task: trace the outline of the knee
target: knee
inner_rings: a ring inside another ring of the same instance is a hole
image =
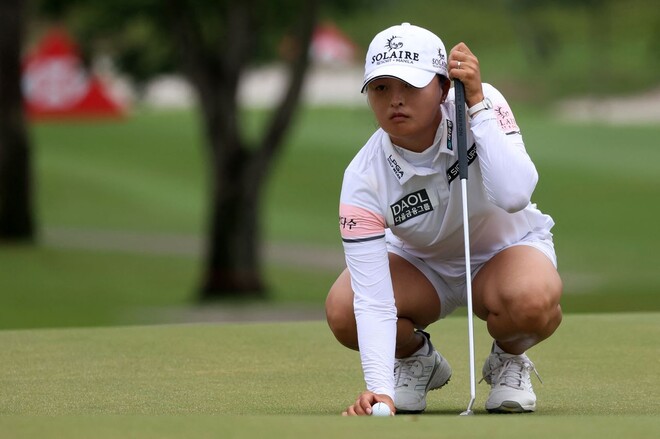
[[[336,339],[345,346],[354,349],[358,349],[357,334],[357,330],[353,308],[352,294],[346,294],[333,286],[328,295],[325,304],[326,319],[329,327]]]
[[[348,319],[347,317],[350,311],[347,307],[343,300],[338,299],[336,294],[331,290],[326,299],[325,306],[325,310],[327,322],[330,328],[333,332],[340,331],[344,327],[348,326]]]
[[[559,303],[562,292],[562,283],[558,276],[556,279],[534,279],[519,286],[518,292],[510,295],[508,299],[508,312],[514,322],[516,322],[521,330],[532,333],[537,332],[545,332],[551,326],[555,328],[560,324],[562,317],[561,308]]]

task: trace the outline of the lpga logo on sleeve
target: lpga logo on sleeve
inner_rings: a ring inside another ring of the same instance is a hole
[[[495,108],[495,112],[497,119],[497,121],[501,129],[507,134],[521,133],[510,108],[506,105],[499,105]]]
[[[420,190],[407,195],[390,206],[393,216],[395,225],[399,225],[408,220],[418,216],[429,212],[433,210],[433,208],[427,192],[424,188]]]

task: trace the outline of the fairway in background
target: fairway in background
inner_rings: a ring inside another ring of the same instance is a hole
[[[590,312],[594,311],[659,310],[660,282],[656,269],[660,263],[660,235],[654,232],[660,211],[660,206],[652,200],[660,200],[660,150],[656,141],[660,128],[655,126],[630,126],[582,125],[549,121],[542,117],[525,117],[527,113],[522,111],[523,134],[529,154],[535,162],[540,174],[540,180],[533,198],[542,210],[552,215],[557,224],[553,230],[560,271],[565,282],[565,311]]]
[[[46,124],[32,127],[36,146],[39,235],[35,246],[0,246],[0,328],[108,325],[153,322],[168,323],[153,316],[176,316],[176,309],[197,306],[197,290],[203,254],[206,190],[205,150],[198,136],[198,120],[194,112],[140,112],[121,124],[89,123]],[[572,124],[558,121],[537,108],[512,105],[529,151],[541,176],[532,200],[556,220],[554,232],[560,272],[566,285],[562,304],[565,312],[631,311],[660,310],[660,281],[656,274],[659,261],[660,235],[653,232],[660,210],[655,200],[660,199],[660,148],[656,147],[660,126],[622,127]],[[265,187],[262,223],[267,245],[293,248],[285,254],[269,252],[265,264],[271,303],[304,303],[321,309],[328,289],[344,265],[337,225],[338,200],[343,170],[376,127],[372,116],[367,108],[305,108]],[[81,237],[129,236],[125,246],[118,238],[105,247],[93,241],[67,239],[78,232]],[[246,112],[246,125],[257,132],[264,123],[263,111]],[[140,247],[142,240],[157,244],[162,237],[163,245]],[[49,239],[56,231],[66,231],[59,240]]]
[[[200,233],[204,223],[207,169],[204,164],[207,159],[196,111],[141,111],[120,122],[75,121],[34,125],[31,130],[35,150],[36,184],[38,207],[38,221],[40,225],[119,230]]]

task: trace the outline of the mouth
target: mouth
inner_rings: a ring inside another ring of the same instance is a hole
[[[395,121],[402,121],[408,119],[408,117],[406,114],[398,112],[395,113],[394,113],[390,116],[390,120]]]

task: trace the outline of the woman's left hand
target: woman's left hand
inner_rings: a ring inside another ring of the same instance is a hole
[[[479,62],[476,56],[470,50],[465,43],[461,42],[451,49],[448,60],[449,76],[452,79],[459,79],[465,86],[466,101],[468,108],[484,100],[481,80]]]

